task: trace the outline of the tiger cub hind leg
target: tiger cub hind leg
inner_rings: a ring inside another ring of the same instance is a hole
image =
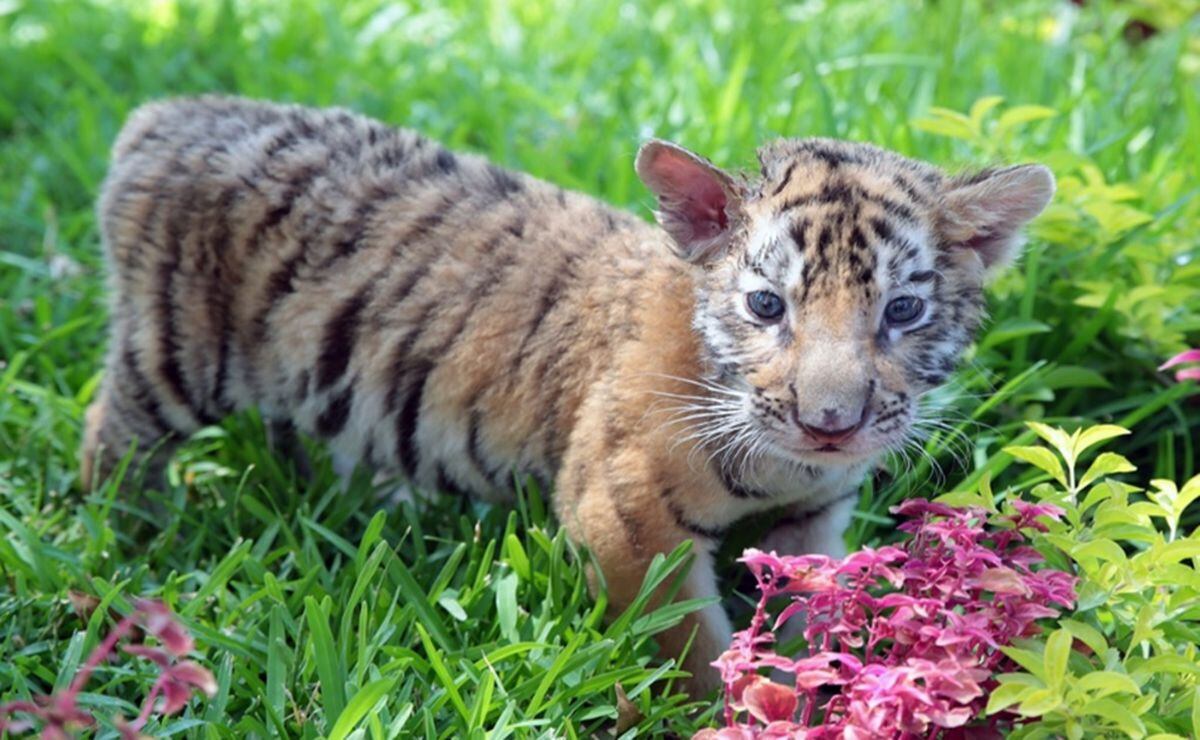
[[[129,361],[119,357],[115,363],[110,361],[96,398],[89,406],[85,414],[82,444],[80,448],[80,485],[85,492],[97,489],[118,471],[128,455],[129,463],[122,476],[121,486],[126,487],[132,482],[156,485],[164,482],[167,462],[184,437],[163,419],[157,403],[149,390],[133,381],[122,370]]]

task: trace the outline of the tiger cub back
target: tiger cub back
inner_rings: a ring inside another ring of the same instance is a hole
[[[106,474],[135,438],[157,473],[176,441],[240,408],[255,407],[331,444],[342,457],[403,474],[428,486],[490,494],[505,490],[514,470],[550,481],[565,438],[551,430],[563,424],[578,403],[580,377],[601,360],[610,325],[621,323],[622,304],[606,301],[604,285],[646,268],[649,226],[632,216],[521,174],[505,171],[476,156],[452,153],[427,139],[351,113],[212,97],[155,104],[138,109],[119,136],[98,210],[112,281],[111,337],[105,378],[89,419],[82,463],[86,486]]]

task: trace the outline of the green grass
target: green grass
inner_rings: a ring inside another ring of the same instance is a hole
[[[85,497],[76,490],[75,455],[82,413],[96,386],[104,341],[105,291],[92,203],[105,170],[107,149],[129,109],[156,96],[214,90],[309,103],[345,105],[649,215],[649,197],[635,180],[631,159],[640,139],[652,133],[674,139],[727,165],[752,167],[755,144],[776,135],[861,138],[958,169],[993,161],[1038,160],[1056,169],[1061,195],[1038,225],[1024,262],[994,288],[991,325],[956,382],[946,430],[930,440],[922,460],[898,461],[866,486],[850,545],[890,536],[889,506],[902,496],[970,486],[986,472],[1001,484],[1014,480],[1001,446],[1029,438],[1022,421],[1036,418],[1071,427],[1092,419],[1134,426],[1117,448],[1141,467],[1140,479],[1194,475],[1200,424],[1195,386],[1173,385],[1153,368],[1166,357],[1200,340],[1200,21],[1172,0],[1139,3],[1163,31],[1141,45],[1122,39],[1128,4],[1090,3],[1082,13],[1066,2],[961,2],[660,3],[449,0],[441,4],[368,2],[274,2],[0,1],[0,638],[0,701],[61,687],[106,627],[105,609],[80,616],[66,596],[77,591],[121,612],[134,596],[157,595],[182,614],[222,689],[151,733],[213,737],[320,736],[353,730],[368,736],[590,736],[614,729],[618,681],[643,715],[633,732],[686,734],[711,718],[673,692],[678,672],[654,657],[653,635],[681,612],[610,614],[586,592],[585,554],[577,553],[547,519],[540,492],[525,492],[516,512],[441,499],[421,509],[381,508],[365,480],[343,491],[321,456],[315,480],[305,481],[266,451],[261,423],[248,414],[201,433],[176,459],[173,485],[143,501],[105,489]],[[100,670],[86,699],[103,716],[132,713],[151,677],[131,660]],[[680,552],[653,575],[677,579]]]

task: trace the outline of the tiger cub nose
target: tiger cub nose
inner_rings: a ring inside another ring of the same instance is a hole
[[[829,445],[837,445],[849,440],[861,429],[865,422],[868,414],[868,406],[864,405],[855,418],[853,422],[847,423],[848,415],[834,408],[828,408],[822,409],[820,423],[809,423],[802,420],[797,415],[797,423],[806,435],[818,444]]]

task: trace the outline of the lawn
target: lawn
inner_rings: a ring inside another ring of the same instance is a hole
[[[0,703],[64,688],[92,647],[139,596],[160,599],[178,614],[195,639],[195,659],[216,674],[217,693],[145,728],[155,736],[284,737],[590,737],[621,732],[688,735],[719,720],[720,700],[691,702],[678,691],[679,669],[655,657],[654,635],[680,613],[636,607],[618,616],[588,594],[580,554],[546,515],[548,492],[521,487],[518,506],[501,510],[445,497],[421,509],[383,507],[365,477],[343,487],[316,448],[317,475],[307,480],[267,450],[261,421],[246,414],[199,433],[174,460],[167,489],[131,498],[110,486],[86,495],[78,489],[75,459],[83,411],[97,387],[105,338],[106,290],[93,208],[111,142],[130,109],[155,97],[217,90],[310,104],[346,106],[650,216],[651,199],[633,174],[633,154],[647,135],[668,137],[731,167],[752,167],[756,144],[776,136],[831,136],[869,141],[955,169],[995,162],[1039,161],[1055,170],[1060,193],[1032,230],[1025,258],[991,290],[991,321],[941,402],[946,407],[920,453],[892,460],[866,486],[847,542],[853,549],[895,538],[891,507],[908,496],[1028,489],[1050,478],[1001,449],[1034,442],[1030,419],[1070,430],[1104,421],[1133,430],[1109,445],[1139,469],[1130,482],[1185,481],[1200,472],[1200,390],[1156,369],[1164,360],[1200,341],[1200,16],[1187,0],[1116,2],[918,0],[774,3],[567,1],[317,2],[122,0],[0,0]],[[155,672],[129,656],[99,669],[79,702],[100,717],[101,736],[114,737],[113,716],[133,716]],[[750,540],[735,533],[723,549],[729,607],[745,619],[753,589],[734,560]],[[679,575],[681,551],[650,573],[648,587]],[[1179,531],[1195,531],[1200,511],[1183,511]]]

